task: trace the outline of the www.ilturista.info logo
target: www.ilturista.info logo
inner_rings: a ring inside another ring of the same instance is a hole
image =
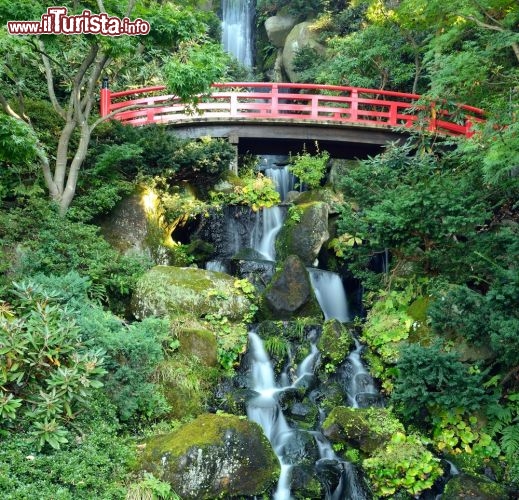
[[[40,21],[11,21],[7,22],[8,32],[12,35],[66,34],[64,35],[83,34],[94,34],[106,36],[137,35],[144,35],[150,32],[150,25],[148,22],[138,18],[133,21],[126,17],[122,18],[112,17],[105,13],[95,14],[88,10],[83,10],[82,14],[68,16],[66,7],[55,6],[47,8],[47,14],[43,14]]]

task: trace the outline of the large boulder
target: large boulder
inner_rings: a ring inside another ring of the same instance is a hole
[[[300,257],[306,266],[312,266],[323,245],[330,238],[328,222],[329,209],[328,204],[324,202],[311,202],[305,204],[297,205],[297,209],[299,214],[299,220],[294,220],[288,217],[279,234],[276,243],[276,250],[278,257],[282,259],[289,255],[296,255]]]
[[[355,408],[339,406],[332,410],[323,425],[323,434],[334,443],[340,443],[349,447],[358,449],[367,454],[371,454],[378,448],[390,440],[394,433],[404,431],[403,425],[394,417],[388,409],[382,408]]]
[[[186,328],[180,330],[178,335],[180,344],[179,352],[197,358],[199,362],[206,366],[217,366],[217,340],[215,334],[210,330],[203,328]]]
[[[338,365],[346,359],[350,351],[354,346],[354,338],[346,326],[336,319],[332,319],[325,322],[323,326],[322,333],[319,339],[317,346],[324,360],[328,361],[334,365]]]
[[[461,474],[455,476],[449,480],[442,495],[443,500],[502,500],[509,497],[504,487],[482,476],[474,476],[466,474]]]
[[[294,69],[293,62],[297,52],[304,47],[308,47],[315,50],[320,54],[324,54],[325,50],[324,46],[320,44],[317,40],[318,35],[316,31],[311,30],[312,22],[304,22],[296,25],[290,32],[286,38],[285,44],[283,50],[283,62],[284,68],[291,82],[298,82],[298,77],[297,73]]]
[[[141,468],[154,474],[157,478],[170,484],[174,490],[184,499],[210,499],[226,497],[261,495],[276,482],[279,472],[279,462],[259,425],[236,416],[224,414],[203,414],[191,422],[183,426],[175,432],[150,439],[146,444],[141,459]]]
[[[142,194],[136,193],[120,201],[111,212],[108,216],[104,217],[99,223],[103,235],[112,246],[124,253],[148,253],[146,238],[148,233],[148,221],[147,216],[142,199]]]
[[[311,286],[309,275],[304,264],[300,258],[294,255],[290,255],[283,263],[282,268],[274,276],[264,292],[264,304],[269,312],[265,315],[273,319],[282,319],[284,320],[302,316],[313,317],[323,315]]]
[[[224,273],[193,268],[183,268],[168,266],[155,266],[142,276],[138,282],[132,300],[132,313],[138,320],[151,316],[177,316],[190,315],[194,317],[201,317],[207,314],[219,313],[232,320],[241,320],[250,309],[250,302],[234,285],[236,279]]]
[[[284,47],[286,39],[292,28],[296,25],[297,21],[293,16],[278,14],[277,15],[267,18],[265,22],[265,28],[269,40],[275,47],[282,48]]]

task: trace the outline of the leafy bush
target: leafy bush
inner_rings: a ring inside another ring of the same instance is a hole
[[[250,173],[237,180],[231,192],[211,192],[211,196],[212,200],[220,204],[227,204],[234,205],[238,204],[251,206],[254,211],[264,208],[272,207],[280,201],[279,193],[276,190],[273,181],[269,178],[260,173]]]
[[[33,441],[22,434],[13,434],[3,437],[0,449],[0,489],[3,499],[8,500],[36,498],[43,500],[89,500],[93,498],[100,498],[108,500],[124,500],[126,493],[126,485],[135,457],[134,446],[130,439],[118,436],[115,412],[109,401],[99,394],[100,398],[89,399],[88,411],[78,416],[75,422],[76,426],[82,432],[76,439],[62,445],[59,450],[48,450],[44,453],[36,453]]]
[[[48,275],[64,275],[73,270],[83,276],[87,276],[92,282],[89,292],[91,297],[98,300],[105,301],[116,311],[123,312],[127,304],[129,297],[137,279],[151,263],[142,257],[123,256],[114,249],[99,235],[97,227],[79,223],[72,222],[66,219],[50,217],[40,222],[42,227],[34,234],[32,239],[26,241],[23,259],[20,271],[25,275],[31,275],[40,273]]]
[[[305,150],[301,153],[297,153],[294,157],[291,157],[291,162],[288,169],[298,178],[301,183],[305,185],[310,189],[318,188],[321,184],[321,182],[325,175],[328,162],[330,157],[328,152],[324,151],[320,152],[316,142],[317,153],[316,155],[312,155]]]
[[[78,322],[84,335],[106,352],[105,366],[107,373],[104,378],[105,392],[117,409],[118,418],[127,425],[134,425],[141,421],[154,420],[166,414],[168,407],[163,395],[156,384],[152,382],[152,375],[156,367],[164,358],[163,344],[169,336],[168,321],[152,318],[134,323],[128,327],[112,315],[94,306],[85,306],[82,311],[81,317]]]
[[[74,418],[79,408],[87,404],[94,390],[102,386],[100,379],[104,372],[104,351],[90,348],[81,339],[80,330],[71,312],[62,306],[53,295],[44,291],[42,287],[30,282],[14,284],[14,293],[18,299],[13,309],[5,304],[0,316],[0,342],[1,380],[0,419],[4,425],[19,430],[28,430],[35,438],[38,450],[47,444],[57,449],[62,444],[67,442],[65,423]]]
[[[384,497],[392,497],[399,490],[403,490],[414,496],[425,490],[429,489],[439,477],[444,473],[439,464],[440,460],[436,458],[424,446],[420,437],[412,435],[407,436],[400,432],[396,432],[387,445],[382,447],[371,457],[363,460],[362,465],[367,472],[368,478],[377,496]]]
[[[495,398],[487,394],[483,386],[483,375],[475,370],[471,370],[459,360],[457,354],[443,351],[438,345],[423,347],[419,345],[407,345],[401,349],[400,357],[397,363],[398,374],[392,395],[392,399],[399,413],[409,421],[422,420],[427,416],[427,410],[439,410],[455,408],[461,408],[465,411],[470,412],[478,409],[492,402]]]

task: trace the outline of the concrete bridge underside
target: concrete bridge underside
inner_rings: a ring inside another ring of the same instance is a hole
[[[252,120],[240,119],[205,120],[201,117],[193,117],[192,121],[184,121],[180,123],[170,123],[166,125],[171,132],[180,137],[193,139],[208,136],[228,139],[231,143],[237,145],[239,154],[284,154],[300,152],[304,145],[309,152],[314,152],[314,142],[319,142],[319,149],[328,151],[333,158],[361,158],[380,153],[389,142],[403,143],[408,136],[405,130],[399,131],[368,124],[342,124],[322,122],[313,122],[309,120],[293,121],[286,121],[267,119],[263,120],[257,119]]]

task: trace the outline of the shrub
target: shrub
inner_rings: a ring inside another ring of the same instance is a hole
[[[81,432],[76,439],[62,445],[59,450],[50,449],[40,453],[35,452],[34,443],[23,434],[12,434],[3,438],[0,450],[0,488],[3,500],[28,499],[37,498],[43,500],[89,500],[93,498],[101,498],[107,500],[124,500],[126,493],[125,485],[135,458],[134,445],[129,439],[119,436],[114,407],[100,393],[98,398],[90,399],[88,411],[78,416],[75,423]]]
[[[62,444],[67,442],[65,422],[74,419],[80,407],[86,405],[94,390],[102,386],[100,379],[104,372],[104,351],[90,348],[81,340],[80,330],[71,312],[61,305],[52,294],[44,291],[42,287],[30,282],[15,284],[14,294],[19,298],[13,308],[5,305],[0,315],[0,352],[1,378],[0,419],[4,425],[19,430],[28,430],[35,439],[38,450],[47,444],[57,449]]]
[[[423,347],[419,345],[407,345],[401,349],[401,355],[397,363],[398,375],[396,379],[392,399],[400,413],[409,421],[428,416],[423,413],[429,409],[440,410],[454,408],[461,408],[465,411],[474,411],[489,403],[493,400],[492,396],[488,395],[483,387],[483,375],[476,370],[472,370],[459,360],[457,354],[443,351],[438,345]]]

